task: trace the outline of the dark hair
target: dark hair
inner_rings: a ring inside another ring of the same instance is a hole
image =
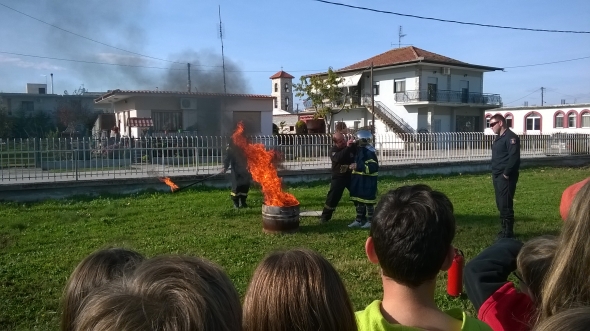
[[[228,331],[241,330],[242,314],[239,296],[229,278],[219,266],[207,260],[195,257],[174,256],[160,256],[147,260],[136,269],[132,277],[99,289],[88,296],[81,308],[78,318],[75,323],[76,331],[154,330],[197,331],[213,330]]]
[[[420,184],[412,186],[404,186],[388,192],[381,198],[375,209],[371,230],[375,251],[384,275],[403,285],[410,287],[417,287],[427,281],[434,279],[442,267],[455,234],[455,220],[452,203],[443,193],[432,190],[429,186]]]
[[[89,255],[80,262],[70,276],[64,290],[61,302],[61,330],[66,331],[73,330],[73,324],[82,301],[88,296],[91,291],[109,282],[122,277],[126,273],[132,272],[137,265],[144,260],[143,256],[137,252],[122,248],[111,248],[95,251]]]
[[[506,126],[506,120],[504,116],[500,114],[496,114],[494,115],[489,119],[496,119],[494,120],[502,122],[502,125],[505,126]]]
[[[345,287],[341,280],[339,275],[330,262],[316,252],[306,249],[293,249],[288,251],[271,253],[259,264],[254,274],[245,296],[243,321],[244,331],[285,331],[290,330],[357,331],[357,326],[353,308]]]

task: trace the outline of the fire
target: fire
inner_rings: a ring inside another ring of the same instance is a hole
[[[275,151],[267,151],[262,144],[249,144],[243,134],[244,129],[241,121],[237,127],[232,137],[233,142],[242,149],[247,157],[248,169],[252,176],[253,180],[257,182],[261,185],[264,198],[264,203],[269,206],[289,207],[294,206],[299,204],[298,200],[291,194],[282,191],[280,178],[278,176],[276,168],[273,165],[273,159],[275,156]]]
[[[159,178],[160,181],[163,182],[170,187],[172,192],[173,192],[179,188],[169,177],[165,177],[163,178]]]

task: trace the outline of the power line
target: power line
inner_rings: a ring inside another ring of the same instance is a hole
[[[4,54],[36,58],[53,60],[71,62],[90,64],[116,66],[138,68],[156,69],[171,70],[175,70],[182,71],[186,68],[171,68],[167,67],[147,66],[126,64],[102,62],[70,59],[59,58],[44,56],[26,54],[0,51],[0,54]],[[276,70],[225,70],[231,72],[257,72],[261,73],[266,72],[276,72]],[[321,69],[308,70],[290,70],[290,72],[314,72],[321,71]],[[221,70],[222,66],[198,65],[191,65],[192,66],[198,66],[215,68]],[[191,72],[202,72],[206,70],[191,69]]]
[[[133,54],[143,57],[152,59],[166,62],[173,63],[186,64],[181,62],[172,61],[150,56],[135,52],[124,49],[111,45],[105,43],[76,33],[47,22],[40,19],[27,14],[16,9],[8,6],[0,2],[0,6],[7,8],[32,19],[50,26],[68,33],[72,34],[81,38],[89,40],[102,45],[116,49],[122,51]]]
[[[583,31],[561,30],[541,29],[529,28],[515,27],[485,24],[444,19],[414,15],[394,12],[358,6],[351,5],[323,0],[311,0],[314,1],[329,4],[339,6],[363,10],[406,17],[450,23],[469,25],[492,28],[530,31],[539,32],[562,33],[586,34],[590,34],[590,31]]]
[[[507,105],[523,99],[537,92],[542,89],[538,88],[540,89],[537,89],[531,93],[525,96],[520,98],[504,104]]]
[[[518,66],[504,67],[504,69],[517,68],[528,67],[545,65],[559,63],[574,61],[579,60],[586,59],[590,58],[590,56],[585,56],[587,57],[583,57],[565,60],[549,62],[536,64],[524,65]]]

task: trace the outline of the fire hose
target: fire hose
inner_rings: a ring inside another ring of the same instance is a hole
[[[223,171],[221,172],[215,173],[211,175],[205,177],[190,184],[179,188],[178,189],[173,191],[173,193],[178,192],[182,190],[195,185],[204,181],[212,178],[218,175],[223,173]]]

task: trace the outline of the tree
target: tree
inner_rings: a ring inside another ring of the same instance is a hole
[[[12,137],[12,131],[14,123],[13,119],[9,116],[6,107],[2,104],[0,99],[0,138],[8,138]]]
[[[62,131],[67,129],[71,135],[72,134],[77,131],[84,131],[87,129],[91,129],[98,115],[98,114],[82,103],[82,100],[78,99],[62,100],[58,105],[56,111],[57,121]]]
[[[294,84],[293,88],[296,92],[296,96],[300,98],[307,98],[311,105],[315,110],[314,118],[324,118],[326,125],[326,132],[330,135],[333,122],[333,116],[345,109],[349,109],[351,105],[346,105],[345,99],[346,95],[338,85],[344,80],[340,77],[329,67],[327,75],[306,77],[302,76],[300,79],[300,83]]]

